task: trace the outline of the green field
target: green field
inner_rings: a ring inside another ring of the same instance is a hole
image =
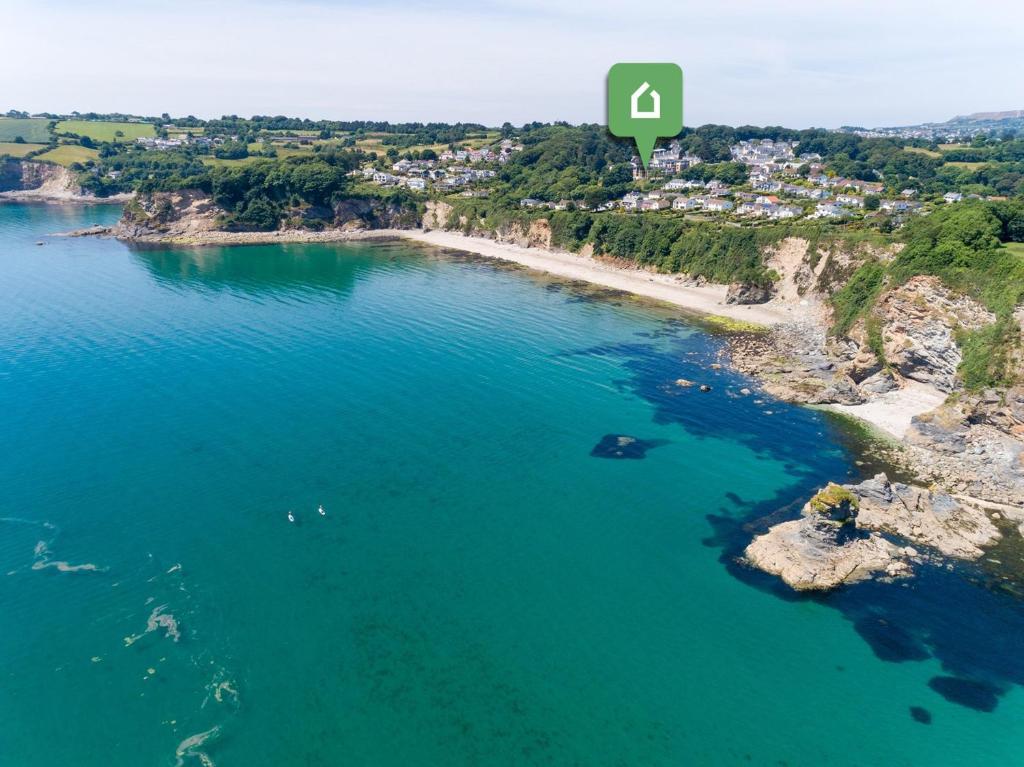
[[[988,163],[982,162],[968,162],[952,161],[944,163],[944,167],[953,167],[970,170],[975,170],[984,166]]]
[[[74,163],[83,163],[89,160],[97,159],[99,155],[97,150],[75,145],[61,145],[50,151],[42,154],[33,159],[48,161],[56,163],[66,167]]]
[[[903,149],[908,152],[921,154],[933,158],[938,158],[942,156],[940,152],[927,149],[922,147],[904,146]]]
[[[0,142],[0,156],[23,157],[29,153],[44,148],[46,144],[17,143],[9,142]]]
[[[136,138],[156,136],[153,124],[145,123],[113,122],[102,121],[66,120],[58,123],[55,130],[59,133],[72,133],[82,136],[87,136],[95,141],[118,142],[133,142]],[[123,135],[121,136],[116,135],[119,130]]]
[[[0,142],[11,142],[20,135],[26,142],[47,143],[50,139],[50,134],[47,126],[49,121],[45,119],[25,118],[0,118]]]

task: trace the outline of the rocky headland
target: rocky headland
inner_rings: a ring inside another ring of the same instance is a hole
[[[871,578],[891,579],[909,577],[915,565],[947,559],[976,561],[1003,538],[1000,524],[1006,520],[1005,512],[984,508],[956,498],[946,492],[889,481],[884,473],[858,484],[840,486],[832,483],[815,494],[804,506],[798,519],[778,523],[753,539],[744,552],[745,562],[779,578],[796,591],[821,591]],[[1024,524],[1024,516],[1019,516],[1012,524]],[[1012,529],[1009,534],[1020,534],[1020,529]]]

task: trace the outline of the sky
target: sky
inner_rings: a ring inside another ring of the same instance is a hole
[[[649,1],[485,0],[380,0],[376,2],[251,0],[247,2],[43,0],[0,0],[2,63],[0,67],[0,110],[110,112],[199,116],[275,114],[315,118],[500,123],[535,121],[605,122],[606,70],[619,61],[675,61],[684,71],[684,124],[783,125],[788,127],[889,126],[942,120],[970,112],[1024,109],[1024,67],[1020,59],[1024,6],[1020,0],[964,3],[914,0]]]

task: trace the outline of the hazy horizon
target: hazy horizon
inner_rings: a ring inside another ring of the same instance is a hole
[[[228,2],[211,9],[194,0],[168,5],[144,0],[134,3],[74,4],[61,0],[45,0],[32,6],[3,0],[8,58],[33,64],[0,72],[0,108],[42,112],[109,112],[213,118],[225,115],[285,115],[315,119],[511,123],[538,121],[603,122],[606,70],[617,61],[674,61],[684,70],[684,124],[779,125],[790,127],[889,126],[943,121],[967,113],[1024,109],[1024,83],[999,75],[1014,71],[1015,30],[1024,27],[1024,6],[991,2],[984,13],[967,14],[957,7],[940,8],[917,1],[896,4],[871,0],[852,7],[834,3],[811,6],[791,0],[749,7],[654,1],[627,15],[611,2],[590,2],[584,10],[568,2],[443,2],[427,5],[407,0],[389,0],[369,9],[349,2]]]

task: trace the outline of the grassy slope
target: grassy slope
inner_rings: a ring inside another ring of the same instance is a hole
[[[24,144],[9,142],[0,142],[0,156],[6,156],[19,158],[23,157],[29,153],[44,148],[46,144],[40,144],[24,143]]]
[[[34,158],[43,161],[48,161],[56,163],[66,167],[76,162],[81,163],[98,158],[98,151],[77,145],[61,145],[52,150]]]
[[[113,122],[76,120],[66,120],[58,123],[55,130],[59,133],[73,133],[83,136],[87,136],[96,141],[121,142],[131,142],[140,137],[150,137],[155,136],[155,130],[153,125],[146,123]],[[117,131],[121,131],[124,135],[119,137],[115,135]]]

